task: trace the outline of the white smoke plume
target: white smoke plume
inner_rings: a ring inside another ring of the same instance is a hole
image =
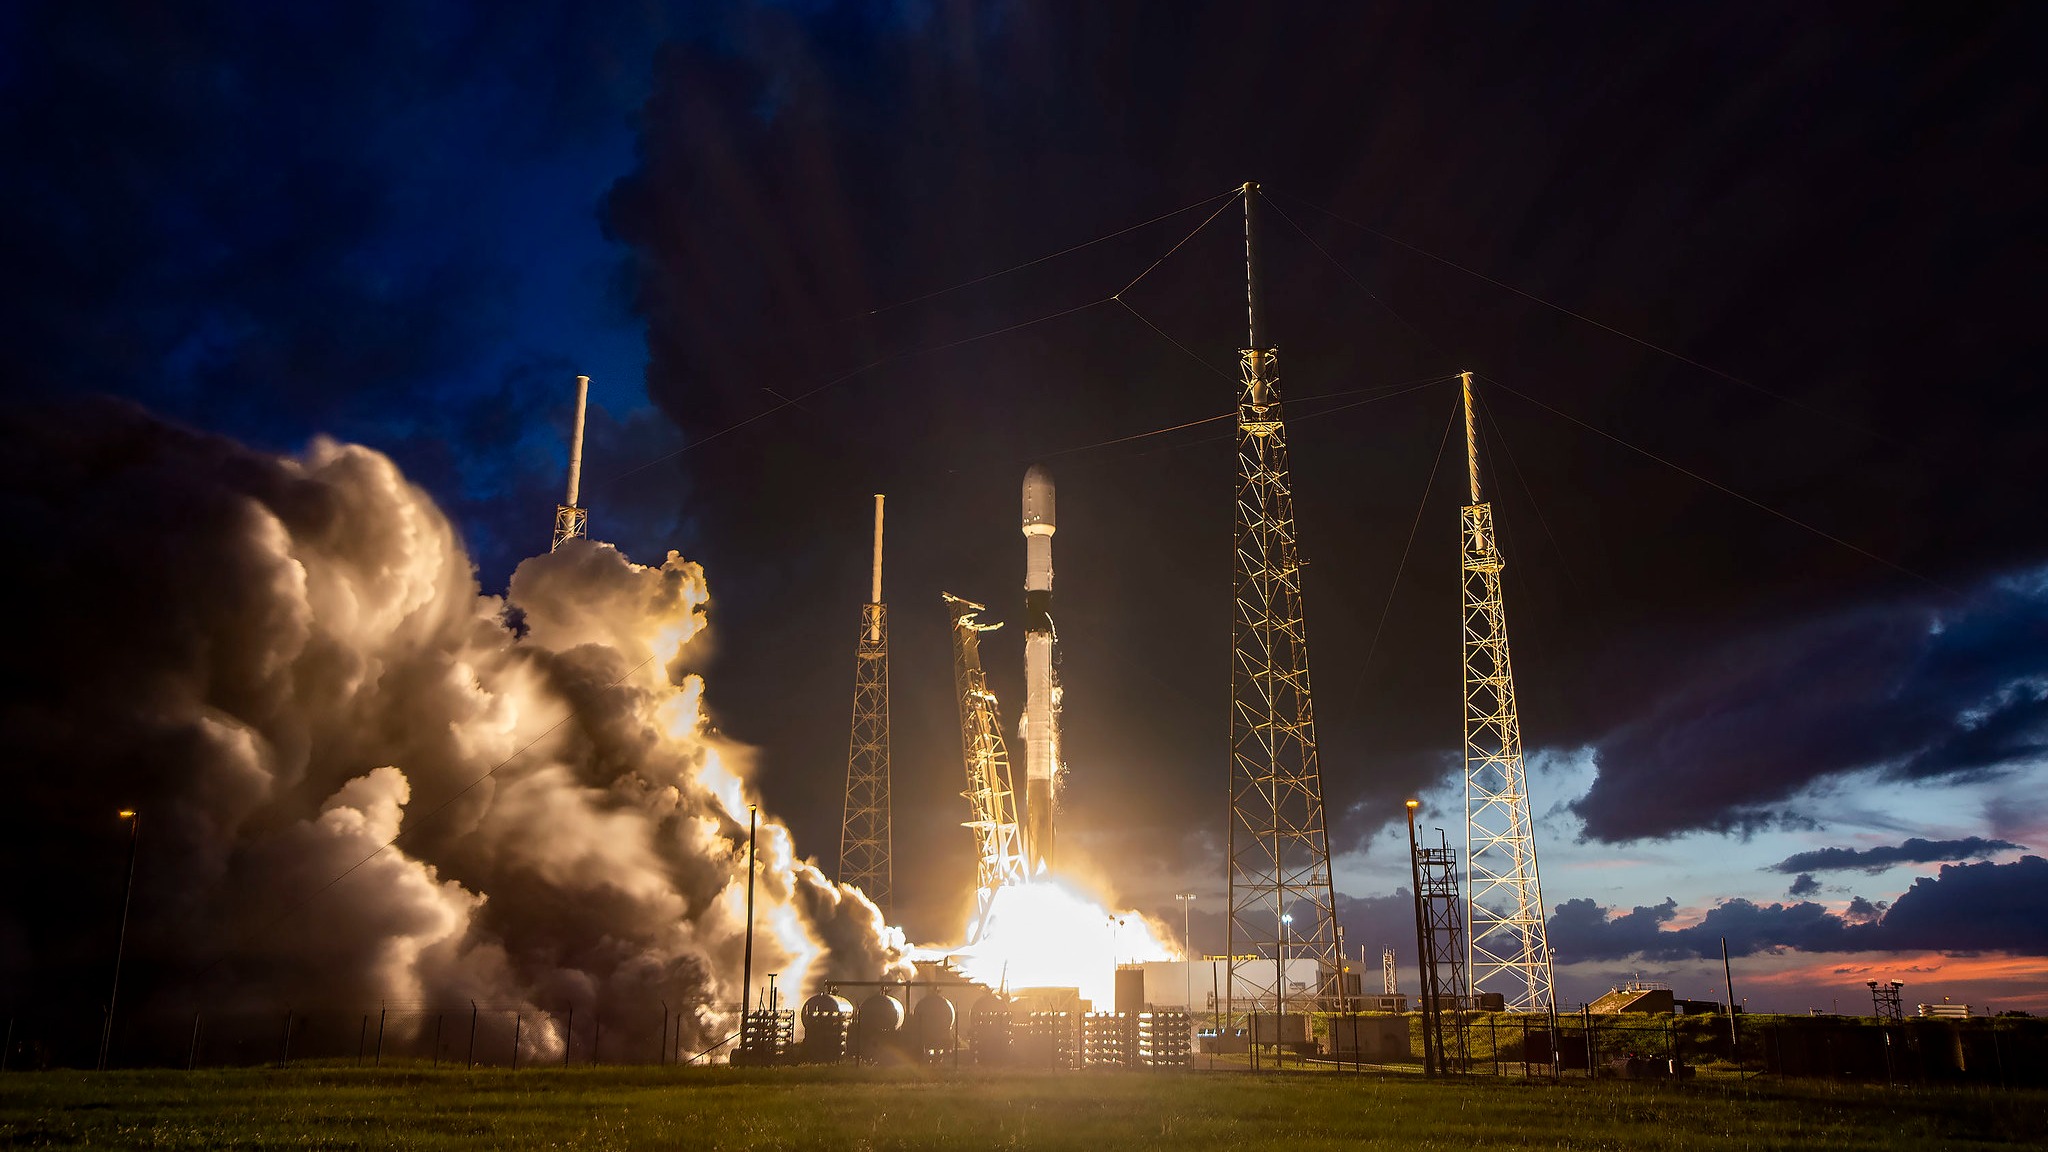
[[[684,1018],[683,1040],[700,1046],[727,1034],[740,990],[749,789],[747,754],[708,727],[698,674],[710,598],[703,570],[673,553],[658,567],[635,564],[608,545],[583,541],[521,563],[504,598],[482,594],[461,540],[433,502],[375,450],[320,440],[296,459],[262,454],[109,403],[83,412],[12,414],[1,431],[7,507],[33,588],[10,662],[32,671],[35,687],[0,705],[5,732],[21,734],[10,773],[18,795],[3,830],[38,848],[44,877],[0,900],[0,974],[13,992],[60,986],[74,962],[96,958],[79,938],[79,906],[104,900],[104,831],[116,806],[143,811],[143,844],[130,953],[136,995],[164,1003],[272,1005],[484,1002],[537,1014],[569,1008],[629,1020],[663,999]],[[902,942],[867,899],[798,858],[787,828],[762,815],[755,976],[775,970],[784,989],[902,974]],[[528,1033],[531,1056],[559,1054],[561,1038],[546,1024]]]

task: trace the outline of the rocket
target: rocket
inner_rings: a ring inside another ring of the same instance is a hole
[[[1025,474],[1022,491],[1022,531],[1026,539],[1025,630],[1026,699],[1022,727],[1026,750],[1025,845],[1031,876],[1049,871],[1054,861],[1054,791],[1058,766],[1057,690],[1053,667],[1054,629],[1051,616],[1053,573],[1051,549],[1055,526],[1053,482],[1043,466],[1033,465]]]

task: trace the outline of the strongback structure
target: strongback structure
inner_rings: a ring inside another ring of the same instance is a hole
[[[1500,993],[1509,1012],[1547,1012],[1552,1006],[1553,986],[1501,587],[1503,563],[1495,541],[1490,503],[1482,502],[1470,373],[1461,374],[1471,502],[1462,509],[1464,737],[1466,788],[1469,945],[1467,968],[1473,993]]]
[[[1339,972],[1333,889],[1311,701],[1298,554],[1275,349],[1262,346],[1252,232],[1257,185],[1244,185],[1247,345],[1241,352],[1242,383],[1237,416],[1238,471],[1235,502],[1230,747],[1226,1012],[1261,1006],[1282,1011],[1313,1011],[1337,1000]],[[1314,990],[1289,990],[1276,959],[1318,960],[1318,976]]]
[[[1028,876],[1022,832],[1019,826],[1007,752],[999,721],[995,698],[988,688],[979,655],[979,634],[1001,626],[977,623],[976,616],[986,606],[943,593],[951,615],[957,691],[959,699],[963,751],[968,783],[964,796],[970,801],[971,818],[966,824],[975,834],[977,849],[977,913],[967,943],[980,939],[998,890],[1006,886],[1025,883]]]
[[[587,529],[587,510],[578,505],[589,376],[578,375],[566,497],[566,502],[557,508],[551,550],[558,550],[567,540],[585,537]]]
[[[893,887],[887,610],[882,595],[882,558],[884,495],[875,494],[871,600],[863,606],[856,656],[856,674],[840,852],[839,882],[858,886],[887,916],[891,910]]]

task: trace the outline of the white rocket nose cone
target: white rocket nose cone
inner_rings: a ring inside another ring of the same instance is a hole
[[[1042,465],[1032,465],[1027,471],[1023,482],[1022,497],[1023,527],[1028,534],[1033,527],[1043,525],[1043,530],[1050,531],[1055,525],[1054,494],[1054,484],[1047,470]]]

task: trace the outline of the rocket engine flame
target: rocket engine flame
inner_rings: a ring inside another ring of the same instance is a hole
[[[0,830],[45,868],[0,901],[0,984],[95,1004],[74,951],[79,908],[101,901],[86,799],[115,796],[148,814],[128,949],[139,973],[137,1008],[488,1001],[510,1009],[604,1014],[607,1036],[654,1045],[647,1004],[682,1005],[682,1041],[698,1048],[726,1035],[738,1000],[744,914],[749,752],[708,730],[695,663],[711,597],[702,569],[672,553],[659,566],[636,565],[612,547],[578,538],[518,566],[506,598],[481,594],[470,559],[445,516],[388,458],[368,448],[318,440],[299,458],[276,457],[162,423],[132,407],[101,404],[81,412],[13,411],[0,418],[0,456],[15,522],[36,540],[12,656],[37,676],[0,706],[20,784],[0,818]],[[759,829],[756,962],[788,986],[907,975],[899,937],[867,899],[799,858],[786,827],[768,818]],[[527,1056],[560,1055],[552,1022],[526,1031]]]
[[[993,987],[1024,988],[1051,987],[1076,988],[1102,1012],[1113,1007],[1115,966],[1121,963],[1182,958],[1179,950],[1167,943],[1168,933],[1136,911],[1115,911],[1065,877],[1035,879],[1027,884],[1001,887],[994,893],[990,916],[980,940],[949,955],[967,977]]]

